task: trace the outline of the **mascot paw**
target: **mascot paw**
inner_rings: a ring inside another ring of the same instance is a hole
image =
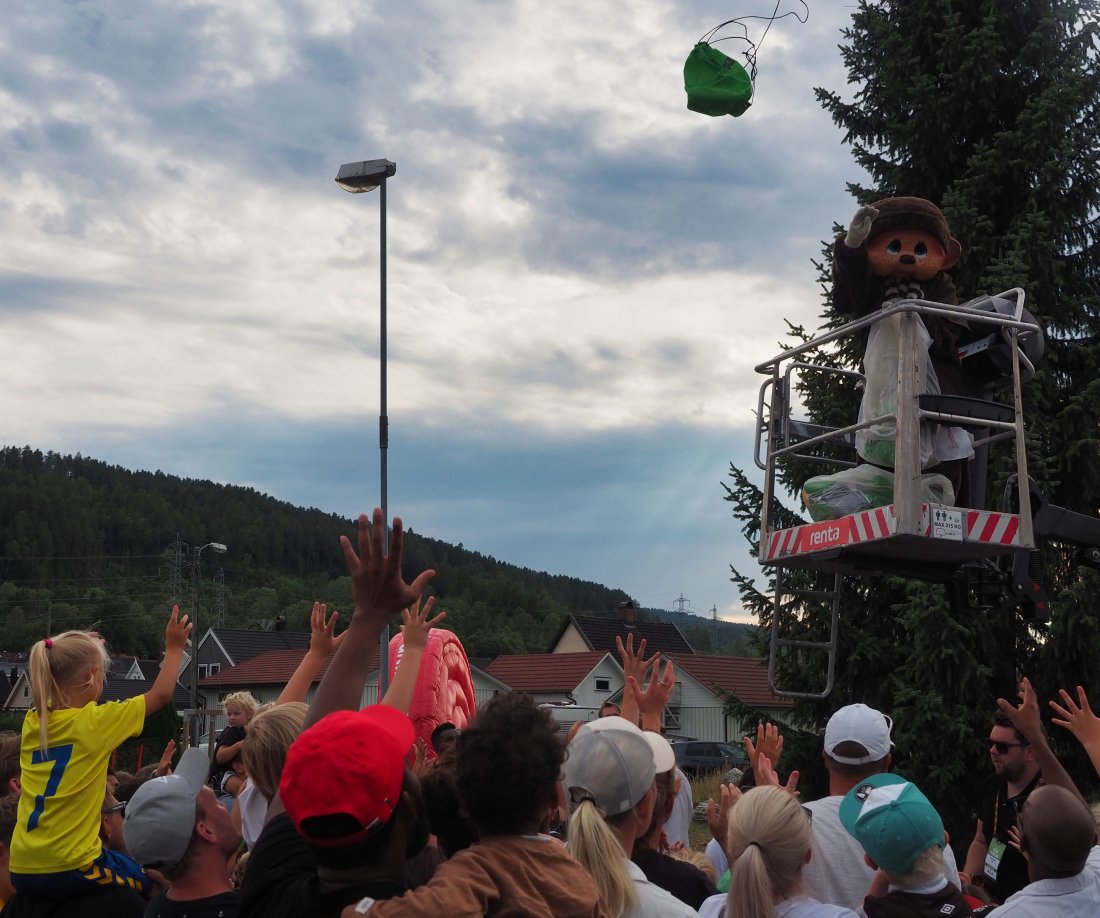
[[[879,215],[879,210],[872,206],[868,205],[859,208],[851,220],[845,240],[845,245],[851,248],[858,248],[869,236],[874,219]]]

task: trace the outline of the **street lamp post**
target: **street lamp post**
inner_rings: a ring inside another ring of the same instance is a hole
[[[198,649],[200,634],[198,628],[198,604],[200,577],[200,563],[202,551],[208,548],[221,555],[227,552],[227,545],[217,542],[210,542],[194,549],[194,562],[192,568],[192,604],[191,613],[192,635],[192,651],[190,664],[191,676],[190,683],[191,731],[191,746],[198,746],[199,740],[198,685]]]
[[[381,506],[386,533],[386,548],[388,552],[388,425],[387,402],[387,251],[386,180],[396,173],[396,164],[386,159],[377,159],[341,165],[335,180],[340,187],[351,193],[370,192],[376,188],[380,189],[380,400],[379,431]],[[387,624],[379,638],[380,700],[388,686],[388,660],[389,628]]]

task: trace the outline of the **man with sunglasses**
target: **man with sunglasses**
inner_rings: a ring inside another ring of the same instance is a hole
[[[974,885],[984,887],[994,901],[999,903],[1028,884],[1027,863],[1018,850],[1010,844],[1010,832],[1017,824],[1017,814],[1032,791],[1044,782],[1033,745],[1014,725],[1012,719],[1004,712],[998,709],[987,741],[994,775],[986,784],[981,794],[975,835],[967,854],[964,876]]]

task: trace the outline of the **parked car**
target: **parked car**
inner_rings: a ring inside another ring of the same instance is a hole
[[[728,743],[707,741],[671,742],[678,766],[685,774],[691,777],[710,772],[725,772],[732,768],[746,769],[749,763],[745,754],[742,750]]]

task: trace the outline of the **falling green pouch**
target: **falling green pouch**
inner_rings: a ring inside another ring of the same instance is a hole
[[[684,78],[688,109],[712,116],[730,115],[739,117],[751,104],[753,90],[750,78],[744,67],[706,42],[698,42],[689,54],[684,66]]]

